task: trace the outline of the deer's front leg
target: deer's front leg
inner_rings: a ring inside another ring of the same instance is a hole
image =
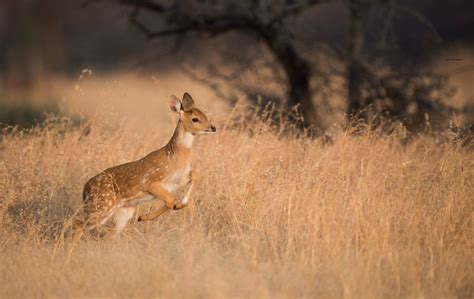
[[[193,181],[192,180],[186,185],[186,189],[185,194],[181,200],[180,201],[180,202],[174,205],[174,209],[177,210],[181,209],[185,207],[189,204],[190,198],[190,194],[192,190],[193,185]]]
[[[162,214],[169,210],[170,209],[166,206],[164,206],[156,210],[151,212],[145,215],[141,216],[138,217],[138,221],[150,221],[155,219],[161,215]]]
[[[139,217],[137,221],[148,221],[153,220],[160,216],[162,214],[170,209],[173,209],[175,205],[174,204],[174,199],[172,195],[160,184],[162,183],[154,183],[148,188],[148,192],[149,192],[154,196],[157,198],[161,199],[165,202],[165,206],[162,207],[145,215]]]

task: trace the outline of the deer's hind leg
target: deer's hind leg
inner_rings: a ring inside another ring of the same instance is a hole
[[[136,207],[123,207],[121,208],[117,208],[117,209],[114,214],[115,216],[115,234],[116,236],[121,233],[126,226],[130,220],[134,215],[136,211]]]
[[[100,190],[103,192],[97,193],[92,193],[84,195],[84,221],[83,226],[84,230],[90,231],[94,231],[98,234],[98,229],[103,226],[105,226],[109,219],[114,215],[118,208],[116,205],[118,201],[113,190]]]

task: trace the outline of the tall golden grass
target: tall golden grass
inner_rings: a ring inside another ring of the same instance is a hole
[[[107,167],[139,158],[167,141],[172,129],[159,123],[143,130],[132,129],[124,123],[109,125],[97,119],[80,126],[73,126],[68,118],[49,120],[46,124],[29,131],[11,131],[3,133],[0,148],[0,298],[23,297],[106,297],[123,298],[138,297],[217,298],[240,297],[266,298],[303,297],[340,298],[414,297],[421,298],[473,298],[472,210],[474,183],[474,153],[458,145],[440,141],[435,135],[414,137],[408,143],[401,127],[388,134],[363,128],[334,131],[331,144],[299,135],[290,129],[280,132],[264,119],[243,117],[237,109],[232,115],[222,115],[217,135],[199,137],[194,147],[193,162],[198,177],[192,206],[180,211],[170,212],[151,223],[132,222],[119,238],[83,238],[71,253],[59,236],[64,226],[80,205],[82,186],[87,179]]]

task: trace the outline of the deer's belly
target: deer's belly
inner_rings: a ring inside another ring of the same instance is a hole
[[[152,201],[157,199],[152,195],[150,194],[151,195],[147,195],[130,199],[125,200],[126,205],[129,206],[134,206],[147,202]]]

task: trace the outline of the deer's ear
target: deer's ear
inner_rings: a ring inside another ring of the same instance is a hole
[[[182,103],[182,109],[187,112],[187,111],[191,111],[194,106],[194,101],[189,93],[185,92],[183,96]]]
[[[179,113],[180,110],[182,105],[181,106],[181,102],[176,96],[172,95],[170,97],[170,108],[173,112],[178,113]]]

